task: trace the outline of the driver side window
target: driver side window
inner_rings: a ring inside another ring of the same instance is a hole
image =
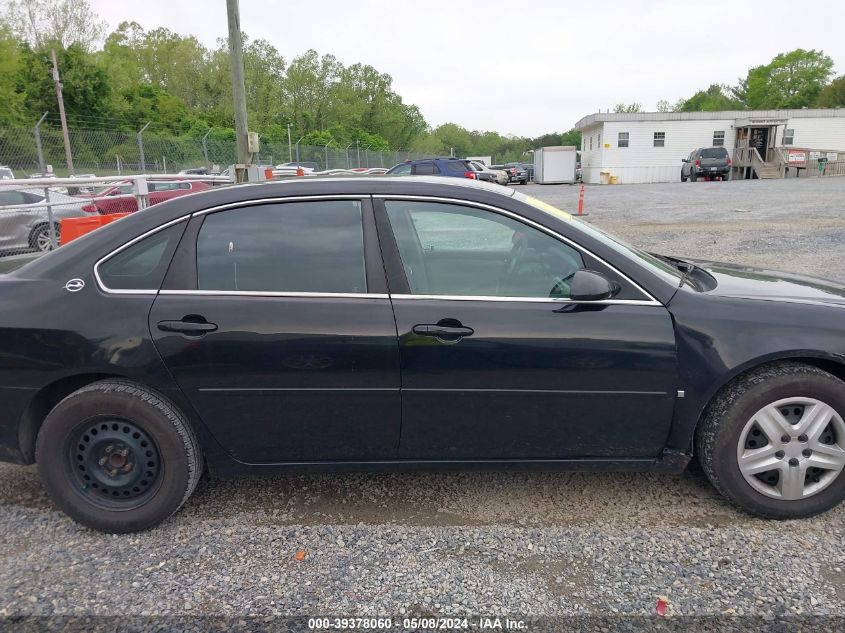
[[[577,270],[585,268],[583,257],[579,251],[545,233],[511,218],[491,211],[443,203],[412,201],[387,201],[385,205],[412,294],[431,295],[551,298],[569,298],[571,278]]]

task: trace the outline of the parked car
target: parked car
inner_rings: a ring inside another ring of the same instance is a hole
[[[728,152],[724,147],[697,148],[687,158],[682,159],[681,182],[691,181],[695,182],[700,177],[706,177],[710,179],[718,177],[722,180],[729,180],[732,167],[732,161]]]
[[[14,172],[9,167],[5,166],[0,166],[0,180],[11,180],[15,179]]]
[[[493,175],[493,178],[486,178],[485,180],[491,181],[501,185],[507,185],[509,180],[508,174],[503,170],[496,170],[488,168],[483,162],[468,159],[468,163],[482,170],[482,172]]]
[[[496,183],[498,179],[497,172],[492,170],[487,170],[482,164],[475,161],[466,160],[466,162],[470,169],[476,173],[476,178],[481,181]]]
[[[533,182],[534,178],[534,162],[524,162],[520,164],[524,167],[528,174],[528,180]]]
[[[448,157],[430,159],[412,160],[396,165],[386,172],[387,175],[428,175],[477,179],[477,174],[464,159]]]
[[[214,173],[209,167],[203,166],[199,166],[201,167],[187,168],[179,171],[178,174],[181,175],[213,175]]]
[[[130,213],[138,210],[137,201],[134,196],[134,188],[130,180],[113,185],[109,185],[85,197],[92,198],[91,202],[83,207],[84,211],[103,214],[120,213]],[[211,188],[209,184],[196,180],[162,179],[162,180],[147,180],[148,194],[148,207],[176,197],[207,190]]]
[[[45,252],[54,248],[50,230],[49,216],[45,200],[44,189],[8,189],[4,187],[0,189],[0,254],[13,254],[31,251]],[[50,202],[55,204],[52,209],[53,227],[57,243],[60,236],[61,222],[62,218],[85,216],[84,201],[59,193],[50,191]]]
[[[505,168],[516,168],[520,173],[520,177],[524,172],[524,177],[520,178],[519,182],[522,184],[527,184],[528,181],[532,179],[533,175],[533,164],[524,163],[520,162],[513,162],[509,163],[506,163]],[[528,165],[530,165],[530,171],[528,166]]]
[[[508,164],[506,165],[495,165],[491,166],[491,169],[505,171],[508,175],[509,179],[509,183],[517,183],[526,184],[528,179],[528,173],[521,165],[517,167],[516,164]]]
[[[520,192],[457,178],[309,179],[221,189],[167,202],[94,231],[0,278],[0,460],[36,464],[47,492],[57,506],[82,524],[107,532],[127,532],[152,527],[176,511],[192,493],[204,470],[221,474],[307,469],[472,468],[681,471],[695,453],[714,486],[730,500],[756,515],[775,518],[804,518],[834,507],[845,497],[845,285],[804,276],[649,254]]]

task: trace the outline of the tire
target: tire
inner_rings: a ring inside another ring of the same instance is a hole
[[[527,180],[522,180],[521,179],[520,184],[525,185],[527,185]]]
[[[45,223],[35,227],[30,233],[29,240],[29,244],[31,248],[39,252],[48,252],[54,249],[50,233],[49,224]],[[54,227],[57,244],[60,243],[60,224],[54,223]]]
[[[821,470],[810,465],[823,460],[839,464],[845,455],[845,382],[815,367],[792,362],[785,362],[761,367],[738,378],[721,390],[708,407],[696,431],[695,450],[704,471],[715,488],[733,503],[751,513],[765,518],[790,519],[809,517],[829,510],[845,499],[845,471],[840,467]],[[814,408],[822,405],[829,409],[830,421],[826,426],[810,425],[809,438],[802,431],[802,421],[825,420],[825,415],[814,416]],[[756,456],[761,471],[754,475],[744,471],[740,466],[740,457]],[[784,435],[771,441],[772,429]],[[774,416],[767,412],[773,410],[782,414]],[[799,483],[790,489],[789,480]]]
[[[70,394],[49,413],[40,430],[36,442],[36,460],[41,478],[50,497],[66,514],[83,525],[102,532],[123,533],[147,529],[160,523],[178,510],[194,491],[202,471],[202,459],[199,445],[188,421],[168,399],[153,390],[128,380],[114,379],[93,383]]]
[[[687,182],[688,178],[684,175],[683,170],[682,171],[680,177],[681,182],[683,183]]]
[[[690,172],[689,178],[691,182],[697,182],[697,175],[695,171],[696,170],[691,169]]]

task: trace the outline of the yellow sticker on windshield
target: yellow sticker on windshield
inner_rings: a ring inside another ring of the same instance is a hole
[[[555,207],[548,203],[532,196],[526,196],[527,202],[533,206],[554,216],[566,221],[572,221],[572,215]]]

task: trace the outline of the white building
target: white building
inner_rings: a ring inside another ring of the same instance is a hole
[[[582,170],[584,183],[600,183],[602,170],[608,172],[622,183],[668,182],[680,179],[681,161],[697,148],[723,145],[732,156],[735,168],[734,177],[783,177],[787,165],[802,166],[808,169],[817,164],[818,152],[832,160],[845,160],[845,109],[803,109],[794,110],[644,113],[599,113],[584,117],[574,126],[582,133]],[[806,149],[804,163],[800,163],[800,149]],[[789,175],[794,175],[799,170],[789,169]]]

